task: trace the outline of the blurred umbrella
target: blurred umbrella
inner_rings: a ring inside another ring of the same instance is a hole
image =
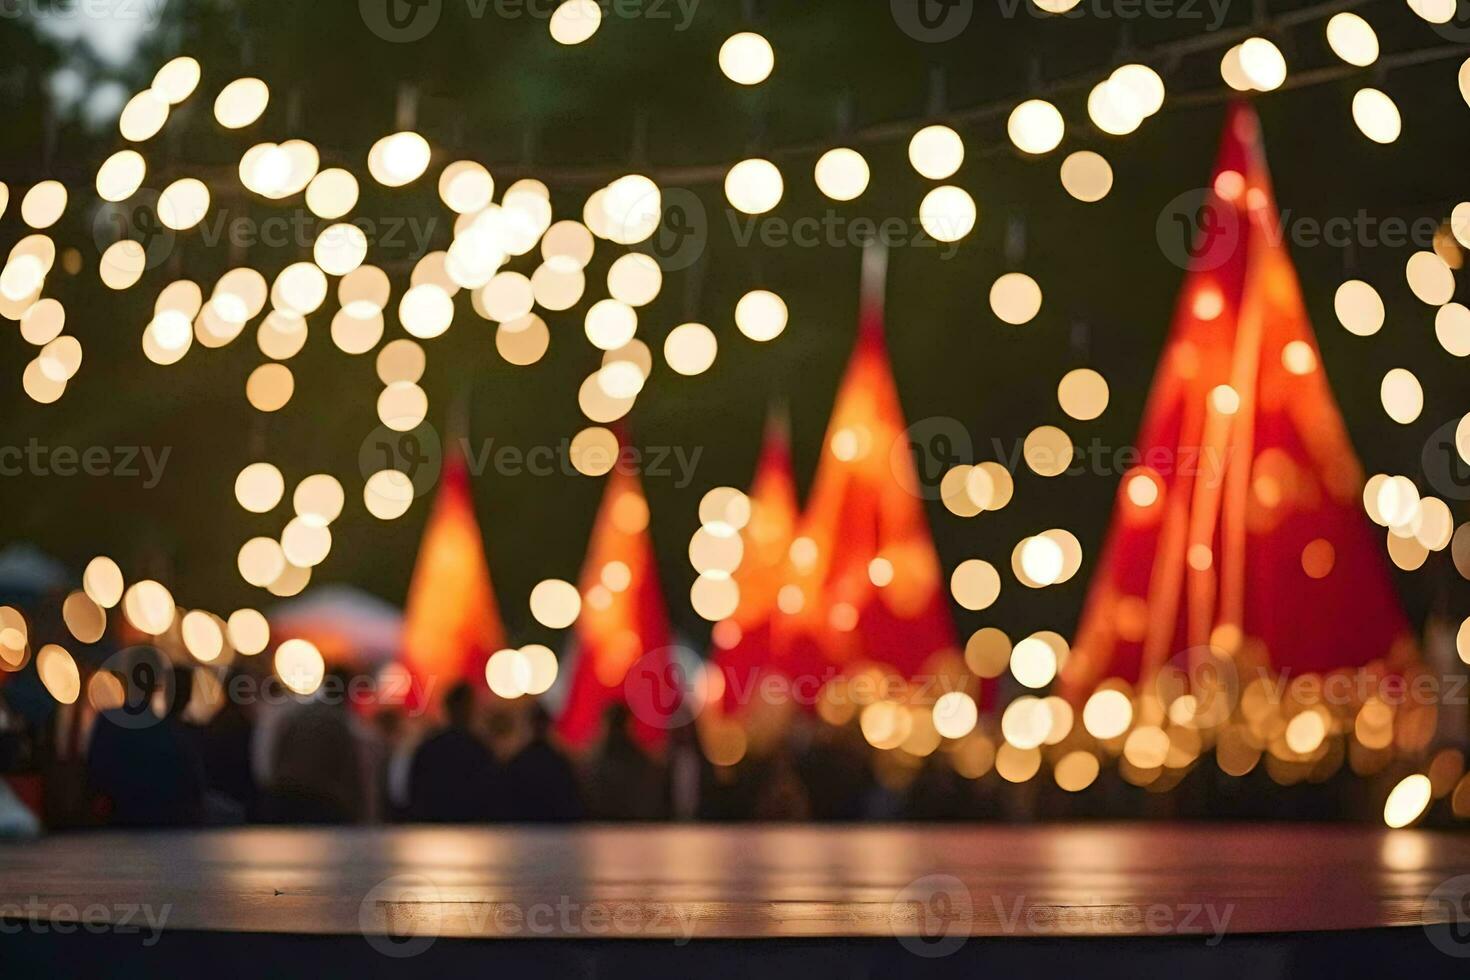
[[[404,625],[404,614],[390,603],[354,587],[334,584],[311,588],[298,597],[278,604],[266,611],[274,641],[296,638],[312,641],[329,663],[346,663],[375,668],[393,660],[401,648]]]
[[[0,553],[0,596],[14,600],[33,598],[64,589],[70,578],[64,565],[29,542],[22,542],[6,546]]]

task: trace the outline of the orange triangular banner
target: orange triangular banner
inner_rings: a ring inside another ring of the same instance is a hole
[[[1153,677],[1164,664],[1210,650],[1237,663],[1296,673],[1321,672],[1402,658],[1412,652],[1408,626],[1377,541],[1361,509],[1362,472],[1325,375],[1280,225],[1255,113],[1242,103],[1229,111],[1213,180],[1200,206],[1188,272],[1136,443],[1139,463],[1122,476],[1114,515],[1062,683],[1068,696],[1079,701],[1110,676],[1136,683]]]
[[[466,464],[457,453],[446,458],[438,493],[423,535],[408,594],[403,635],[403,661],[413,677],[414,698],[422,698],[426,692],[443,691],[458,680],[483,681],[485,663],[491,654],[505,645],[504,632],[495,597],[479,524],[476,518]]]
[[[742,534],[744,545],[743,557],[733,576],[741,598],[734,614],[714,627],[715,660],[725,675],[723,703],[727,712],[736,713],[749,706],[750,694],[758,689],[761,675],[768,670],[786,668],[785,632],[777,622],[783,618],[779,604],[781,590],[794,580],[790,553],[800,515],[785,419],[773,416],[768,424],[764,443],[749,495],[750,515]]]
[[[606,709],[615,704],[628,704],[630,691],[634,694],[633,713],[638,732],[646,743],[659,743],[667,732],[661,722],[668,716],[662,696],[678,697],[678,690],[645,692],[646,685],[628,683],[636,664],[640,682],[646,673],[656,685],[666,680],[661,666],[668,654],[670,631],[648,527],[650,513],[637,474],[620,464],[610,477],[592,535],[581,577],[582,609],[575,628],[576,644],[574,671],[566,703],[558,722],[559,733],[573,746],[585,746],[598,736]]]
[[[795,670],[816,671],[823,664],[844,668],[866,661],[890,665],[906,676],[918,674],[933,654],[957,648],[940,563],[931,537],[923,500],[909,489],[919,485],[906,433],[906,427],[883,336],[883,264],[881,252],[870,251],[865,258],[859,337],[835,401],[810,499],[792,549],[795,583],[801,588],[800,608],[788,618],[792,630],[790,659]]]

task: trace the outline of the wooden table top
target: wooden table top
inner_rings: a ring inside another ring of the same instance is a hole
[[[0,846],[0,918],[24,916],[26,903],[40,903],[52,917],[59,906],[168,909],[168,929],[311,935],[430,933],[442,937],[611,938],[679,939],[933,936],[1175,936],[1359,929],[1443,922],[1454,913],[1425,900],[1448,880],[1470,873],[1470,835],[1339,826],[1134,824],[1018,826],[592,826],[573,829],[424,827],[315,829],[258,828],[192,832],[78,834]]]

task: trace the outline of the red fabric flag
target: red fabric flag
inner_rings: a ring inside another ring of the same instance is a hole
[[[463,458],[455,452],[446,458],[437,495],[422,539],[409,590],[403,632],[403,662],[414,680],[409,698],[410,706],[420,706],[427,695],[442,695],[449,686],[461,680],[483,683],[485,665],[491,654],[505,646],[504,633],[472,499],[467,468]]]
[[[792,551],[796,582],[802,591],[800,609],[790,616],[791,635],[790,663],[800,671],[827,670],[869,661],[889,665],[908,678],[918,674],[934,654],[957,649],[941,566],[931,538],[922,498],[911,490],[919,485],[906,434],[906,427],[883,337],[883,294],[885,266],[881,252],[870,251],[865,257],[859,336],[836,399],[811,496]]]
[[[618,703],[629,704],[635,720],[635,733],[646,746],[661,745],[684,685],[668,675],[670,631],[648,527],[649,509],[636,474],[620,464],[610,477],[592,535],[579,586],[584,600],[575,628],[576,641],[575,666],[567,701],[558,721],[559,732],[573,747],[584,747],[598,737],[606,708]]]
[[[789,552],[800,519],[786,423],[773,416],[767,426],[764,444],[749,495],[750,517],[741,534],[744,545],[743,559],[733,575],[740,597],[736,613],[713,628],[716,651],[713,657],[725,676],[723,704],[727,713],[741,713],[767,670],[788,670],[785,630],[776,623],[783,617],[777,602],[781,589],[794,579]]]
[[[1067,697],[1080,702],[1108,677],[1149,681],[1166,662],[1210,648],[1235,662],[1294,674],[1326,671],[1412,657],[1413,643],[1378,541],[1361,509],[1362,472],[1329,386],[1286,247],[1253,110],[1241,103],[1230,109],[1212,182],[1197,216],[1199,233],[1136,444],[1140,463],[1122,476],[1109,535],[1093,579],[1062,686]]]

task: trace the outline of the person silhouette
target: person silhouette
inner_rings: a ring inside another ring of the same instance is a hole
[[[491,753],[473,729],[475,693],[470,684],[461,682],[449,690],[444,699],[446,726],[423,742],[415,752],[410,768],[408,818],[415,821],[443,823],[468,823],[489,821],[496,818],[496,789],[500,781],[499,767]]]
[[[531,738],[507,763],[505,775],[506,796],[504,808],[509,819],[515,822],[561,823],[577,821],[585,818],[585,808],[575,770],[567,756],[551,739],[552,718],[538,701],[530,710]]]
[[[192,697],[193,673],[187,668],[173,668],[165,673],[172,676],[172,690],[162,718],[153,713],[154,694],[169,691],[163,671],[133,670],[129,702],[99,714],[90,738],[87,761],[88,784],[110,825],[135,828],[194,826],[204,822],[206,784],[205,773],[195,734],[187,729],[180,717]]]

